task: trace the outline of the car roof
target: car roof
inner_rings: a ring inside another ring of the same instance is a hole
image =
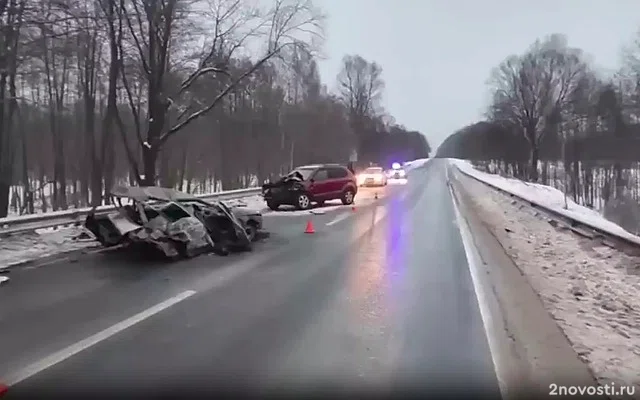
[[[366,170],[383,170],[383,168],[381,167],[374,166],[366,168]]]
[[[326,164],[320,164],[306,165],[300,166],[294,169],[316,169],[320,168],[329,167],[346,168],[345,166],[340,164],[334,163],[330,163]]]

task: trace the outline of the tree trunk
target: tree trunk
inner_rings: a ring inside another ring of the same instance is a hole
[[[158,155],[157,149],[153,147],[151,148],[144,146],[142,150],[143,160],[143,165],[144,177],[142,180],[142,186],[156,186],[156,167]]]
[[[538,181],[538,167],[537,169],[539,158],[539,149],[537,145],[533,145],[531,148],[529,169],[529,177],[530,181],[534,183]]]
[[[9,203],[10,187],[10,183],[0,177],[0,218],[4,218],[8,215]]]

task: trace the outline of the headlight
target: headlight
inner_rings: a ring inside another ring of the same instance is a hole
[[[399,173],[400,176],[403,177],[405,176],[405,172],[404,170],[400,170]]]
[[[358,174],[357,179],[358,184],[363,184],[365,179],[365,177],[361,175],[359,175]]]

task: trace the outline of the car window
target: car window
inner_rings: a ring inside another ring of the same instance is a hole
[[[342,168],[330,168],[328,171],[328,177],[331,179],[339,179],[344,178],[348,176],[348,173],[346,169]]]
[[[319,169],[313,177],[314,180],[319,181],[327,180],[328,178],[328,171],[325,169]]]
[[[380,173],[382,172],[382,168],[367,168],[365,171],[365,173],[369,173],[373,174]]]

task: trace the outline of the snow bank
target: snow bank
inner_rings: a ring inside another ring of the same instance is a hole
[[[461,170],[481,180],[529,201],[533,202],[585,224],[609,233],[635,241],[640,243],[640,237],[632,234],[613,222],[609,221],[596,211],[586,207],[577,204],[570,199],[567,199],[568,208],[564,209],[564,195],[561,191],[551,187],[539,184],[524,182],[516,179],[508,178],[497,175],[486,173],[475,169],[469,161],[454,159],[448,160]]]
[[[629,256],[608,247],[594,246],[593,242],[566,231],[557,230],[544,220],[534,215],[535,211],[527,208],[518,209],[509,198],[467,177],[464,181],[464,187],[471,195],[479,216],[493,229],[503,246],[533,287],[539,294],[544,306],[554,318],[569,340],[579,357],[589,365],[600,384],[615,382],[618,386],[636,384],[636,394],[640,392],[640,299],[637,292],[640,288],[640,258]]]
[[[412,161],[407,162],[405,165],[406,170],[410,171],[410,170],[422,167],[423,166],[431,159],[429,158],[425,158],[421,159],[417,159]]]

